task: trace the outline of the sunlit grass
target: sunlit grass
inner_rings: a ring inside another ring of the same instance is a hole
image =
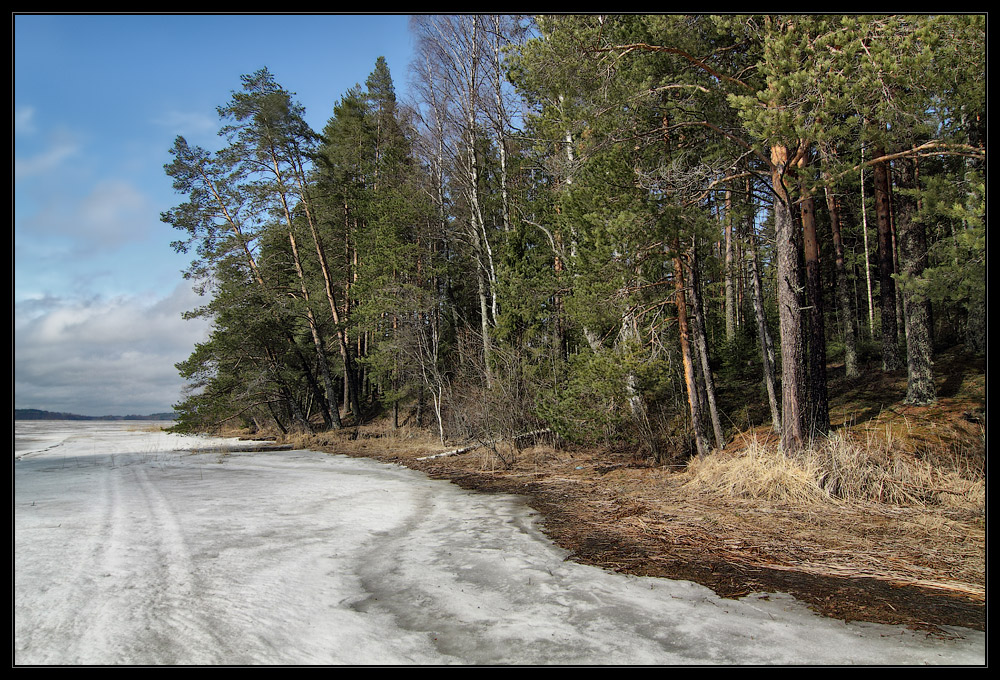
[[[752,435],[742,449],[696,457],[688,464],[689,485],[703,492],[739,498],[806,504],[820,502],[875,503],[906,506],[943,505],[982,510],[985,506],[985,474],[977,465],[975,452],[952,447],[948,463],[942,464],[940,455],[934,462],[905,448],[896,439],[890,427],[880,431],[873,428],[851,433],[839,432],[818,440],[802,452],[790,456],[776,445]]]

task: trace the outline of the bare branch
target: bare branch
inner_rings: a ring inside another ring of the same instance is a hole
[[[595,48],[590,51],[597,52],[620,52],[620,56],[624,56],[630,52],[637,51],[643,51],[664,52],[681,56],[692,64],[700,68],[718,79],[733,83],[747,90],[754,90],[750,85],[738,79],[719,72],[701,60],[680,49],[671,47],[652,45],[645,43],[631,43],[633,44],[620,45],[603,48]]]

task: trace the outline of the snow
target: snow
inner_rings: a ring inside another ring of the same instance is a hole
[[[729,601],[692,582],[624,576],[572,562],[540,532],[538,517],[517,497],[469,492],[404,467],[309,451],[223,453],[209,448],[236,443],[141,430],[141,422],[15,422],[14,481],[14,660],[15,664],[410,665],[478,664],[645,665],[714,664],[985,664],[985,635],[974,630],[950,629],[948,638],[899,627],[838,621],[818,616],[789,596],[756,594]]]

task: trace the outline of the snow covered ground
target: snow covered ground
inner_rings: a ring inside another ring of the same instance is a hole
[[[141,430],[145,424],[132,422],[24,422],[15,422],[14,481],[14,662],[25,664],[985,664],[985,635],[955,628],[951,640],[899,627],[841,622],[817,616],[789,596],[755,594],[737,601],[723,599],[691,582],[624,576],[573,563],[537,529],[536,517],[518,498],[470,493],[402,467],[308,451],[221,454],[204,448],[229,443]]]

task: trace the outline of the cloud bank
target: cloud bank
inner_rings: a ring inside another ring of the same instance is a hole
[[[41,297],[15,302],[15,406],[89,415],[119,415],[167,412],[179,400],[183,383],[173,365],[189,356],[196,343],[205,341],[210,325],[204,320],[181,320],[181,313],[199,305],[199,300],[186,283],[181,283],[165,298],[154,300],[132,297],[77,299]]]

